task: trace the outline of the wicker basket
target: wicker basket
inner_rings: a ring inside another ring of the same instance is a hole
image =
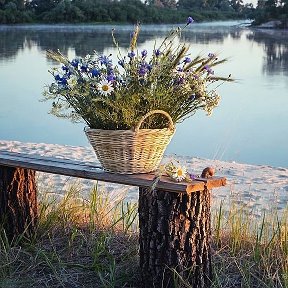
[[[175,127],[171,118],[167,112],[160,110],[153,110],[142,117],[134,130],[108,130],[85,128],[85,132],[99,160],[105,171],[124,174],[148,173],[154,171],[158,168],[164,152],[175,132]],[[168,118],[169,122],[168,128],[160,129],[140,129],[140,127],[146,118],[153,114],[163,114]]]

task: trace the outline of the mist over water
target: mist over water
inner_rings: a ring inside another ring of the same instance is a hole
[[[190,44],[191,56],[206,55],[210,52],[218,53],[221,58],[230,58],[227,63],[215,68],[215,74],[227,76],[231,73],[233,78],[238,80],[234,83],[226,83],[218,88],[222,99],[212,116],[208,117],[201,111],[177,126],[177,132],[165,153],[256,164],[288,167],[288,35],[288,31],[260,30],[253,30],[234,22],[201,23],[189,26],[182,36],[183,40]],[[0,101],[0,140],[14,140],[26,142],[66,144],[71,145],[89,145],[83,130],[84,124],[73,124],[66,120],[62,120],[48,114],[51,103],[40,102],[45,85],[53,80],[47,69],[56,64],[51,60],[46,58],[45,51],[58,49],[71,57],[91,54],[95,50],[100,54],[113,54],[113,61],[117,60],[117,52],[112,42],[111,29],[115,27],[115,34],[121,48],[121,53],[126,54],[133,25],[41,25],[33,26],[23,25],[21,26],[0,26],[0,82],[1,86]],[[146,48],[151,53],[155,42],[160,43],[173,25],[143,25],[138,44],[139,50]]]

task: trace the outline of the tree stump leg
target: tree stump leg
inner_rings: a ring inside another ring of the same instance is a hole
[[[37,222],[37,199],[36,190],[35,171],[28,169],[0,166],[0,224],[5,230],[7,236],[10,241],[15,237],[24,233],[25,236],[30,236],[34,233]]]
[[[175,271],[188,283],[193,287],[210,287],[212,276],[210,242],[211,238],[210,207],[210,191],[207,189],[189,194],[172,193],[159,190],[149,191],[144,188],[139,188],[139,217],[140,235],[139,239],[140,249],[140,265],[143,287],[156,287],[174,287]]]

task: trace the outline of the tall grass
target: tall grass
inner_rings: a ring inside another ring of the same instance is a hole
[[[30,240],[19,237],[10,243],[7,238],[4,230],[0,231],[0,287],[112,287],[139,287],[138,230],[137,203],[127,203],[124,197],[118,197],[114,201],[106,191],[96,185],[91,190],[89,198],[85,199],[81,198],[81,185],[71,185],[62,197],[56,199],[44,191],[39,196],[39,225],[34,237]],[[228,210],[223,207],[225,203],[221,202],[220,206],[213,210],[212,218],[213,236],[213,263],[214,279],[210,287],[288,287],[288,209],[279,217],[276,212],[263,214],[260,221],[252,217],[250,213],[238,205],[231,205]],[[175,273],[175,287],[189,287],[189,285]]]
[[[91,191],[89,200],[80,197],[81,188],[77,185],[72,185],[61,198],[57,199],[44,192],[40,194],[39,215],[39,226],[33,239],[24,239],[19,246],[16,238],[13,243],[9,243],[4,231],[1,231],[0,240],[0,287],[98,287],[132,287],[138,280],[138,247],[136,225],[137,205],[132,203],[126,203],[124,199],[113,201],[107,193],[95,186]]]
[[[215,213],[213,219],[215,229],[214,232],[215,237],[213,243],[214,253],[213,264],[215,280],[211,287],[288,287],[287,276],[288,278],[288,243],[287,239],[288,233],[288,218],[287,209],[282,214],[280,218],[275,211],[263,214],[260,220],[253,217],[244,207],[232,206],[230,210],[223,213],[222,202],[219,208]]]

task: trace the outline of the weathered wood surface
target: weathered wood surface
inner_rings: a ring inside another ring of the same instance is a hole
[[[140,233],[139,237],[140,251],[140,265],[143,287],[147,288],[154,287],[178,287],[174,282],[174,278],[177,282],[177,273],[187,283],[192,287],[199,288],[210,287],[212,276],[210,241],[211,236],[210,217],[210,191],[206,188],[202,191],[188,194],[168,193],[162,190],[156,190],[149,192],[144,188],[140,188],[139,197],[139,223]]]
[[[28,154],[0,150],[0,165],[12,167],[17,167],[50,173],[102,181],[141,187],[150,187],[155,177],[154,173],[146,174],[123,175],[105,172],[101,168],[97,163],[85,163],[78,161],[67,159],[63,159],[54,157],[50,157]],[[166,176],[161,176],[160,181],[157,182],[156,188],[164,190],[168,192],[187,193],[198,191],[203,191],[205,187],[209,187],[208,189],[225,185],[225,178],[217,177],[213,177],[208,179],[198,178],[190,183],[177,183],[172,181]]]
[[[35,182],[35,171],[27,169],[10,167],[0,165],[0,224],[5,230],[7,238],[11,241],[15,237],[20,235],[28,237],[34,233],[38,218],[37,207],[36,180]]]

